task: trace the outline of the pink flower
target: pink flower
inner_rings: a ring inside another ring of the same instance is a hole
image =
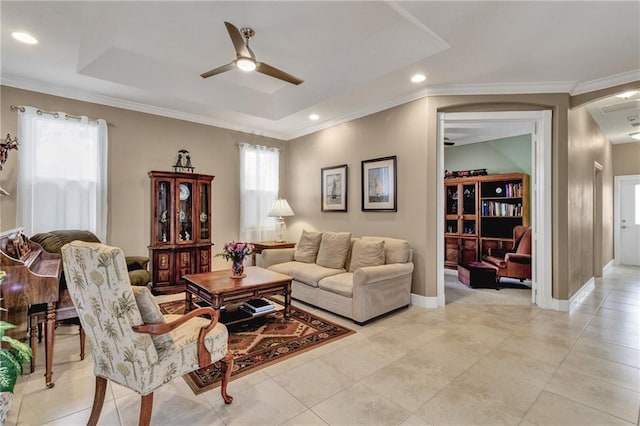
[[[238,242],[232,241],[224,244],[222,252],[216,255],[223,257],[227,260],[233,260],[237,261],[242,260],[247,256],[253,254],[255,247],[253,244],[246,242]]]

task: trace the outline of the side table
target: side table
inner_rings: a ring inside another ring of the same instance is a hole
[[[275,249],[294,248],[296,244],[292,242],[280,241],[263,241],[261,242],[257,242],[253,243],[255,248],[253,253],[251,257],[252,259],[252,266],[256,266],[256,254],[261,254],[263,250],[268,249]]]

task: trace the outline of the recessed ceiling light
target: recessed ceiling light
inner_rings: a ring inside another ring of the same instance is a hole
[[[640,140],[640,132],[636,132],[629,135],[630,136],[634,139],[636,140]]]
[[[416,74],[411,77],[411,80],[413,83],[417,83],[422,82],[426,80],[426,76],[423,74]]]
[[[36,38],[29,34],[24,32],[13,32],[12,35],[13,38],[21,42],[28,44],[36,44],[39,42]]]
[[[627,99],[633,96],[639,92],[637,91],[633,90],[635,91],[629,91],[616,95],[616,97],[624,99]]]
[[[314,113],[315,114],[310,114],[309,117],[310,120],[315,121],[319,119],[320,118],[319,115]]]

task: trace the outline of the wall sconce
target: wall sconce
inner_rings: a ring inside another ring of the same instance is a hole
[[[193,173],[195,168],[191,162],[191,157],[188,150],[183,149],[178,150],[178,157],[176,163],[172,167],[174,168],[174,172],[183,171],[187,170]],[[183,156],[185,161],[183,164]]]
[[[276,227],[277,237],[276,241],[281,242],[283,241],[283,235],[286,229],[286,225],[284,221],[283,217],[291,216],[295,215],[293,211],[289,205],[286,199],[277,199],[274,203],[271,210],[268,214],[268,217],[277,217]]]
[[[0,140],[0,170],[2,170],[2,165],[4,165],[8,157],[9,151],[13,149],[18,149],[18,142],[16,137],[12,138],[10,134],[8,134],[4,140]]]

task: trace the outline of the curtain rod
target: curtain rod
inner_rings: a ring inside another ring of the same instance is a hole
[[[52,115],[56,118],[59,118],[60,114],[57,112],[48,111],[37,109],[36,112],[38,115],[47,114]],[[10,105],[10,110],[16,111],[25,112],[25,107],[23,106]],[[65,119],[77,119],[79,120],[83,117],[67,114],[65,112]],[[106,122],[109,127],[118,127],[114,123],[110,122]],[[89,118],[88,117],[89,121],[97,122],[98,120],[93,118]]]

